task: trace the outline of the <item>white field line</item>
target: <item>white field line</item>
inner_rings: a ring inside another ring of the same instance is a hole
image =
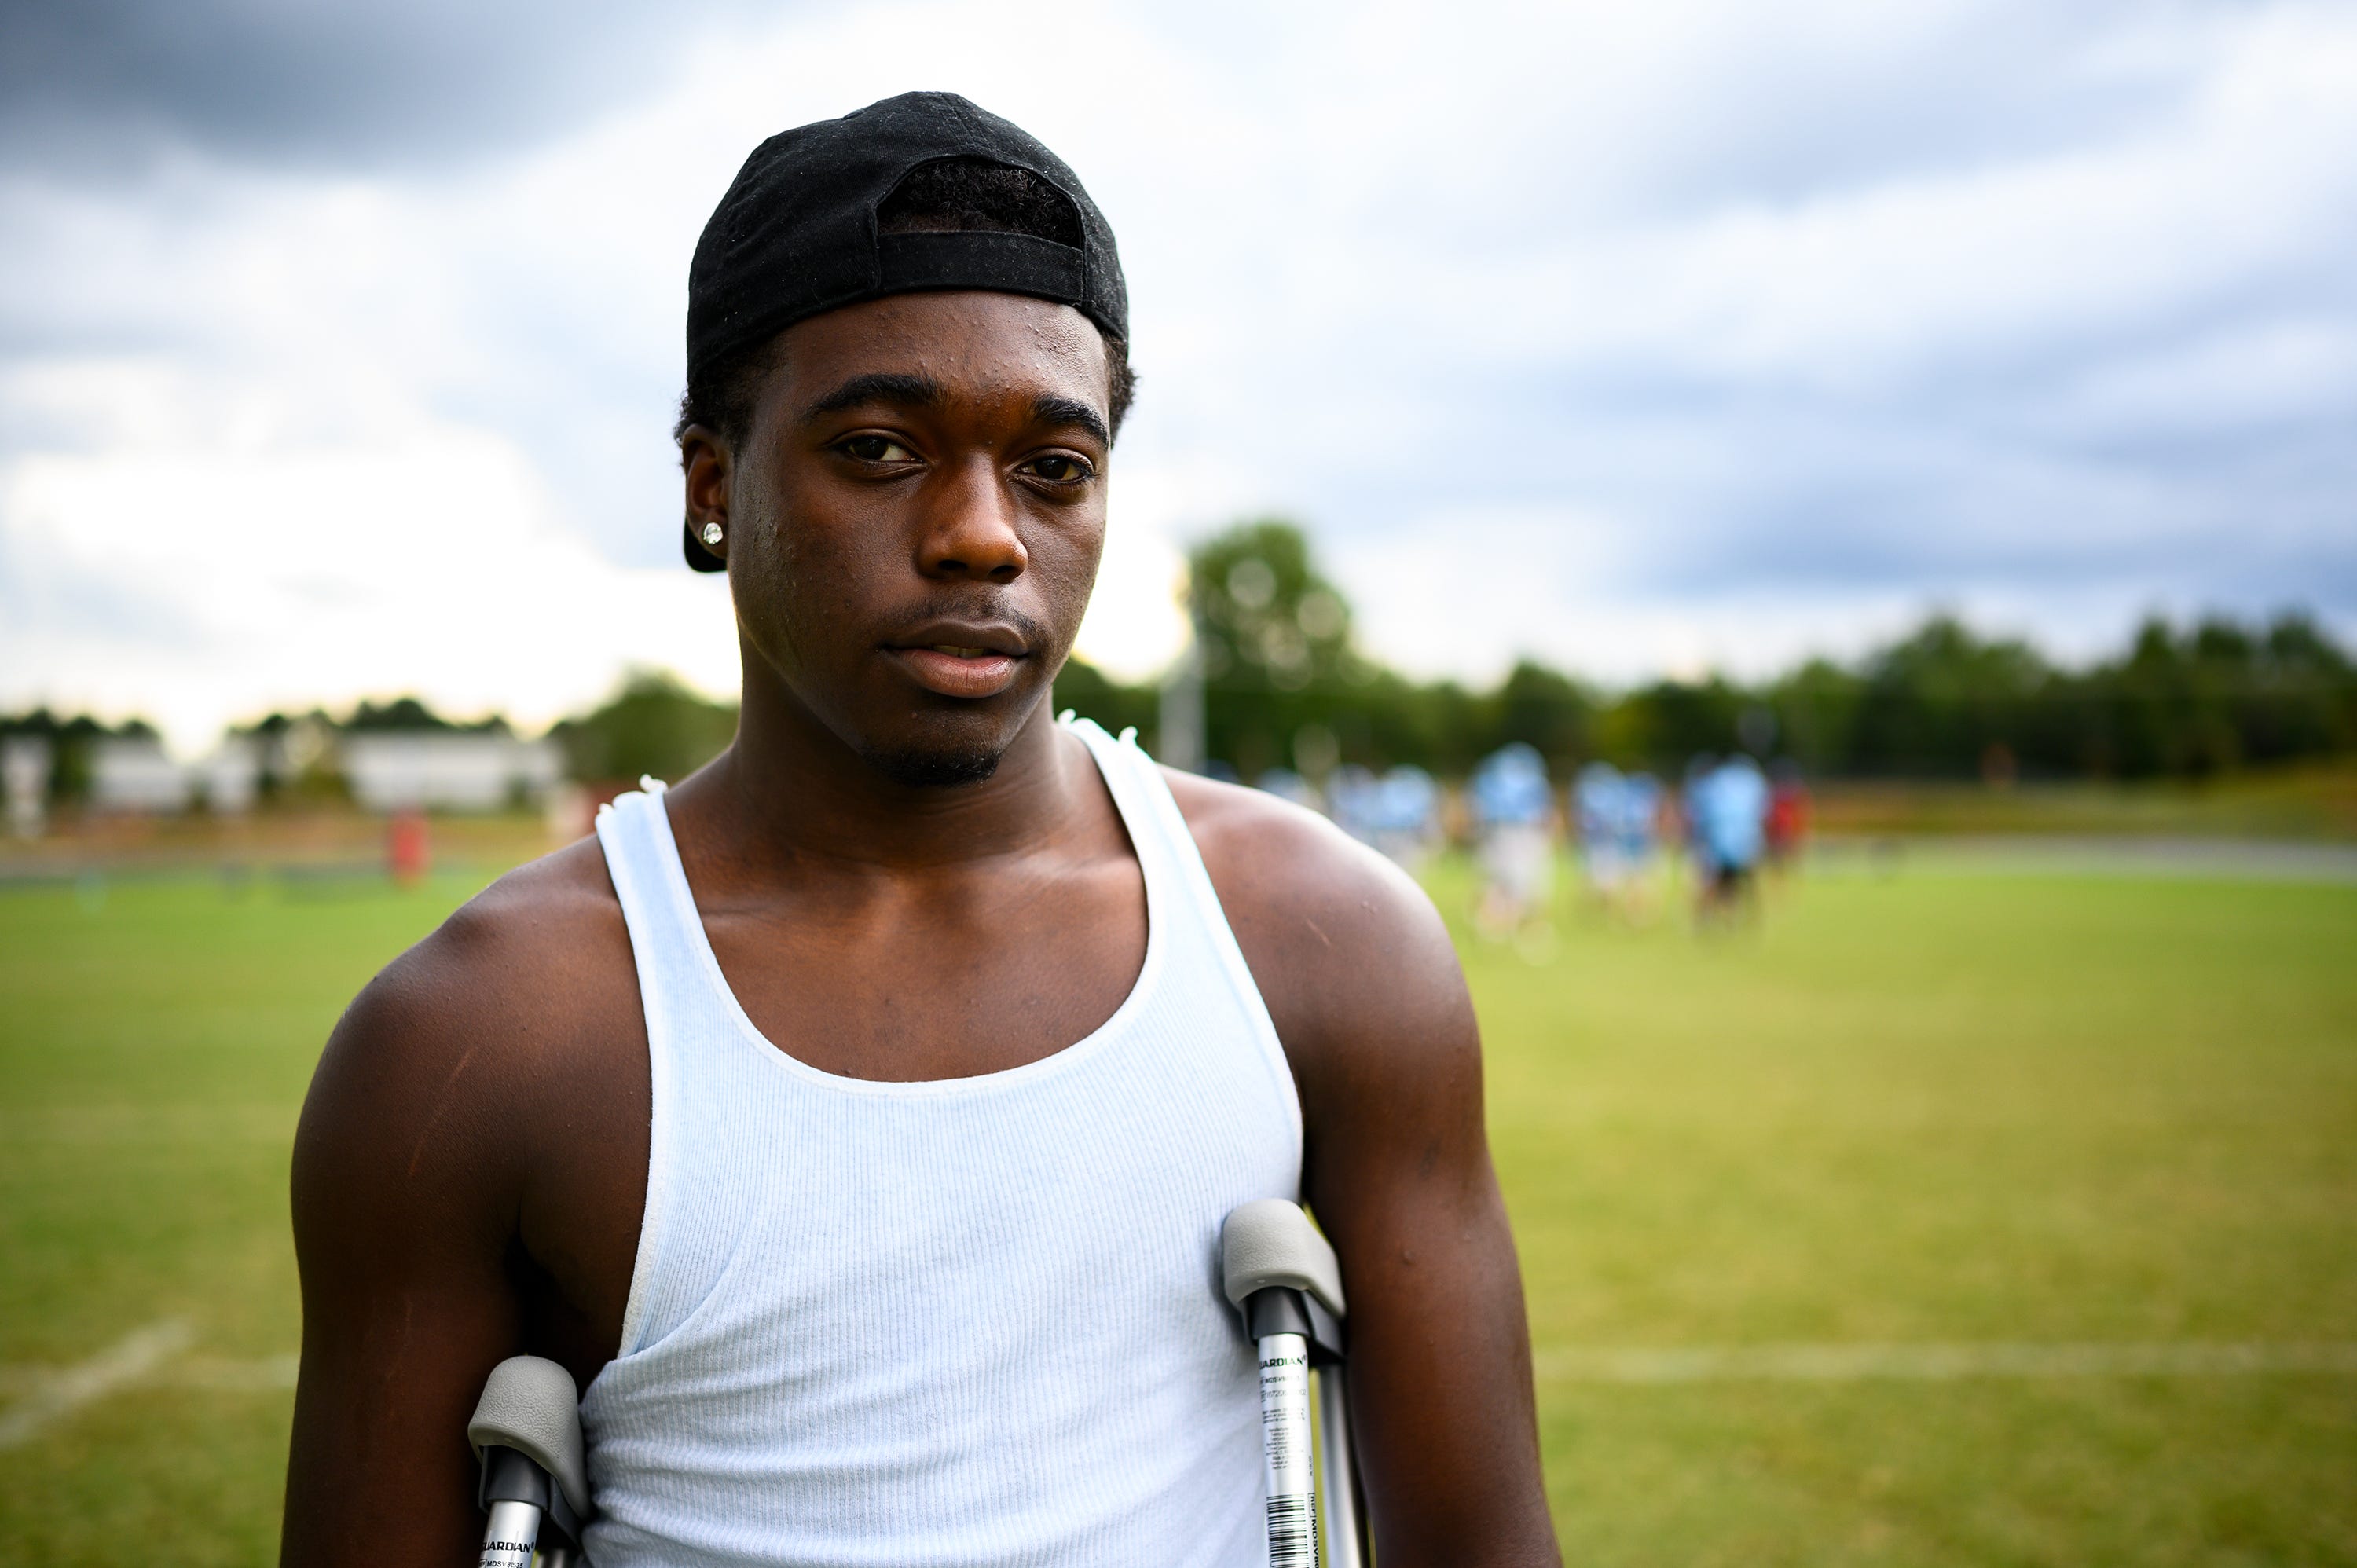
[[[144,1386],[228,1392],[292,1391],[296,1384],[300,1356],[291,1352],[247,1360],[226,1359],[208,1357],[192,1358],[157,1369],[156,1374],[142,1381]]]
[[[130,1383],[137,1382],[188,1347],[194,1336],[193,1326],[185,1320],[169,1319],[141,1328],[89,1360],[58,1371],[31,1387],[16,1403],[0,1414],[0,1451],[22,1444],[48,1423]]]
[[[1984,1378],[2115,1377],[2194,1377],[2259,1374],[2357,1375],[2357,1342],[2266,1343],[1981,1343],[1948,1344],[1797,1344],[1676,1348],[1552,1348],[1537,1352],[1535,1370],[1542,1382],[1657,1384],[1759,1380],[1849,1381],[1876,1380],[1935,1380]]]
[[[292,1352],[248,1359],[235,1359],[201,1356],[162,1360],[137,1376],[111,1387],[166,1388],[203,1391],[292,1391],[296,1382],[300,1357]],[[40,1365],[0,1363],[0,1398],[16,1399],[38,1395],[75,1374],[78,1369]]]

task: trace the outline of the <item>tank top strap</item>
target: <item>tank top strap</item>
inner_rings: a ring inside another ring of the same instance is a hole
[[[659,1264],[680,1163],[674,1137],[683,1099],[696,1099],[699,1081],[692,1042],[710,1031],[713,1003],[703,977],[705,949],[700,921],[667,819],[664,781],[642,776],[640,790],[625,793],[597,811],[595,827],[630,934],[648,1042],[650,1078],[650,1147],[642,1217],[622,1329],[621,1348],[626,1355],[643,1344],[659,1305],[664,1275]]]
[[[1139,857],[1155,915],[1176,925],[1171,945],[1190,949],[1199,961],[1196,973],[1208,967],[1223,982],[1245,1020],[1298,1130],[1301,1114],[1295,1080],[1273,1020],[1228,920],[1196,841],[1158,765],[1136,744],[1135,728],[1115,738],[1092,721],[1075,717],[1064,723],[1091,747]]]
[[[1208,908],[1213,924],[1225,927],[1195,843],[1157,764],[1136,744],[1133,728],[1114,738],[1093,721],[1082,718],[1061,721],[1087,745],[1115,803],[1154,903],[1199,915]]]
[[[596,829],[626,922],[650,1018],[684,1001],[678,988],[700,972],[700,920],[685,881],[664,806],[665,783],[642,777],[640,790],[625,793],[597,811]]]

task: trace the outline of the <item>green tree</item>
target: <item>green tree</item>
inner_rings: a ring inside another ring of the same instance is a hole
[[[1516,662],[1498,690],[1484,702],[1488,721],[1480,748],[1484,754],[1511,742],[1523,742],[1540,751],[1557,779],[1566,777],[1594,754],[1594,698],[1578,681],[1526,659]]]
[[[1116,736],[1125,728],[1135,726],[1142,734],[1152,729],[1157,720],[1157,694],[1151,686],[1128,686],[1116,682],[1085,660],[1071,657],[1057,675],[1050,702],[1057,713],[1067,709],[1092,720]]]
[[[1848,770],[1876,773],[1972,775],[1999,748],[2018,758],[2031,729],[2030,712],[2050,686],[2051,671],[2035,650],[2018,640],[1982,640],[1954,617],[1941,615],[1929,619],[1914,633],[1866,660],[1851,731]]]
[[[1824,658],[1813,658],[1771,684],[1766,697],[1777,717],[1786,750],[1808,770],[1819,774],[1846,770],[1849,764],[1865,683],[1861,676]]]
[[[1280,520],[1264,519],[1237,525],[1199,545],[1189,555],[1189,603],[1200,641],[1206,679],[1233,689],[1297,693],[1344,674],[1348,660],[1351,611],[1341,593],[1314,568],[1307,538],[1297,526]]]
[[[1243,522],[1200,543],[1189,553],[1189,601],[1202,664],[1208,756],[1228,762],[1248,779],[1274,767],[1319,763],[1344,755],[1345,736],[1371,745],[1372,727],[1349,691],[1376,673],[1350,646],[1351,611],[1339,589],[1317,570],[1302,530],[1278,519]]]
[[[436,731],[455,731],[463,727],[437,714],[419,697],[406,693],[382,703],[367,699],[361,701],[340,725],[343,729],[359,732],[429,730]],[[487,721],[505,728],[504,720]]]
[[[1622,767],[1648,767],[1674,776],[1696,753],[1724,754],[1738,746],[1738,720],[1750,701],[1748,693],[1718,676],[1701,682],[1657,681],[1625,693],[1600,715],[1597,727],[1599,754]]]
[[[676,783],[723,750],[736,733],[737,706],[700,697],[670,671],[640,670],[628,676],[616,694],[587,716],[561,722],[552,733],[565,749],[573,778],[588,781],[609,782],[651,776]]]

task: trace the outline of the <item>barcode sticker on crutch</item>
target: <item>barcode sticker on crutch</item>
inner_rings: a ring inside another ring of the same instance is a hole
[[[1315,1513],[1312,1498],[1307,1495],[1270,1498],[1267,1509],[1270,1568],[1316,1568]]]
[[[1316,1568],[1312,1438],[1307,1339],[1297,1334],[1263,1335],[1258,1340],[1270,1568]]]

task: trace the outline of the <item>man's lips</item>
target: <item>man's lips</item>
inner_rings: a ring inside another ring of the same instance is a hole
[[[924,688],[944,696],[974,699],[995,696],[1010,685],[1022,657],[971,645],[937,643],[916,646],[896,646],[887,650]]]

